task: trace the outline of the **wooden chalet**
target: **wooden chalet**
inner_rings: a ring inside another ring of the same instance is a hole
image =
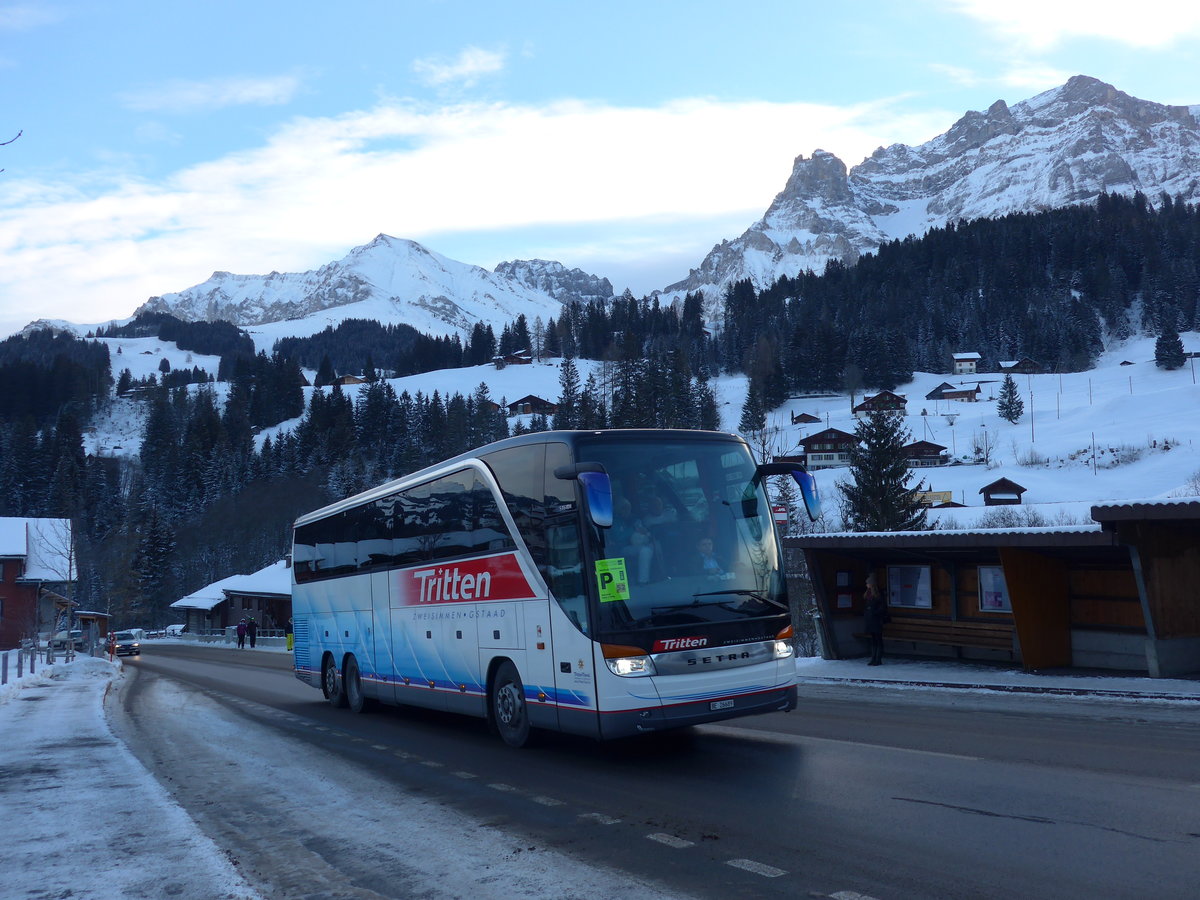
[[[919,440],[906,445],[902,448],[906,455],[910,468],[917,468],[947,465],[948,460],[947,447],[925,440]]]
[[[532,351],[528,350],[523,350],[493,357],[492,361],[496,368],[500,369],[510,365],[531,365],[533,361]]]
[[[1031,375],[1045,373],[1045,367],[1036,361],[1026,357],[1022,357],[1021,359],[1013,361],[1003,361],[999,363],[1000,372],[1014,374],[1024,374]]]
[[[813,424],[822,422],[820,417],[807,413],[791,413],[791,424]]]
[[[509,415],[536,414],[554,415],[557,411],[557,404],[533,395],[527,395],[507,405]]]
[[[849,465],[849,450],[859,442],[855,435],[835,428],[830,428],[801,439],[799,443],[802,453],[798,458],[807,468],[814,469]]]
[[[1013,481],[1003,477],[979,489],[979,493],[983,495],[985,505],[1019,505],[1022,501],[1022,495],[1027,489]]]
[[[950,401],[969,402],[977,402],[980,398],[982,391],[980,385],[976,384],[973,388],[958,387],[942,391],[942,393],[939,399]]]
[[[943,382],[932,391],[925,395],[925,399],[930,400],[937,400],[944,399],[944,393],[947,391],[955,391],[960,388],[948,382]]]
[[[851,409],[856,417],[877,411],[897,411],[905,414],[907,401],[904,395],[900,395],[890,391],[884,390],[874,395],[866,397]]]
[[[830,659],[865,657],[869,646],[863,631],[863,590],[866,576],[874,573],[888,601],[891,620],[883,629],[889,653],[930,657],[953,657],[1016,663],[1028,670],[1068,667],[1142,672],[1152,677],[1187,677],[1200,673],[1200,595],[1193,588],[1200,580],[1200,556],[1191,551],[1200,544],[1200,500],[1190,500],[1103,504],[1091,507],[1092,524],[1047,528],[806,535],[784,539],[785,547],[803,551],[813,587],[822,655]]]

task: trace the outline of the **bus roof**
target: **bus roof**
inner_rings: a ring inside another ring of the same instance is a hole
[[[555,442],[568,444],[573,447],[581,441],[593,438],[605,438],[637,440],[723,440],[745,444],[743,437],[733,433],[684,429],[610,429],[596,430],[549,431],[528,433],[496,441],[446,459],[406,475],[345,498],[296,518],[293,528],[384,497],[408,485],[419,483],[435,473],[495,451],[521,446]]]

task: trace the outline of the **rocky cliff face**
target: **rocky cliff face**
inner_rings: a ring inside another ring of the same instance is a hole
[[[901,144],[879,149],[850,171],[835,155],[818,150],[810,158],[798,157],[787,183],[765,214],[738,239],[719,243],[687,278],[665,288],[668,293],[702,290],[711,296],[733,281],[749,278],[760,287],[810,268],[819,272],[831,258],[849,263],[886,242],[956,221],[1094,201],[1101,192],[1147,195],[1152,201],[1163,192],[1191,201],[1200,200],[1200,107],[1167,106],[1137,99],[1091,77],[1075,76],[1064,85],[1009,108],[1001,99],[983,112],[968,112],[945,133],[916,148]]]
[[[559,262],[534,259],[501,262],[494,270],[498,276],[508,278],[529,288],[545,293],[565,304],[575,301],[587,302],[606,301],[613,297],[613,288],[609,279],[596,276],[576,268],[568,269]]]

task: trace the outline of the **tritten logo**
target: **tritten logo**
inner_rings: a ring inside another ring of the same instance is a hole
[[[666,652],[700,648],[705,647],[708,642],[708,637],[683,637],[679,638],[662,639],[655,642],[651,652]]]
[[[445,564],[402,570],[395,573],[395,595],[402,606],[497,600],[522,600],[536,596],[514,553],[505,553],[480,558],[461,560]]]

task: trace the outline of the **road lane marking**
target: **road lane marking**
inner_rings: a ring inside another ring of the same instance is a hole
[[[487,787],[502,792],[514,792],[518,789],[510,785],[502,783],[491,783]]]
[[[530,798],[533,802],[546,806],[559,806],[564,805],[564,801],[545,796],[534,796]]]
[[[726,862],[727,865],[766,877],[773,878],[788,874],[785,870],[780,869],[748,859],[733,859]]]
[[[610,825],[619,824],[622,820],[595,812],[579,814],[579,818],[590,820],[602,825]]]
[[[452,774],[458,777],[465,780],[477,778],[477,774],[465,771],[457,771]]]
[[[645,836],[649,839],[677,849],[682,849],[694,846],[694,842],[689,841],[666,833],[653,833]]]
[[[432,768],[440,768],[444,766],[443,763],[431,760],[424,760],[419,764]]]

